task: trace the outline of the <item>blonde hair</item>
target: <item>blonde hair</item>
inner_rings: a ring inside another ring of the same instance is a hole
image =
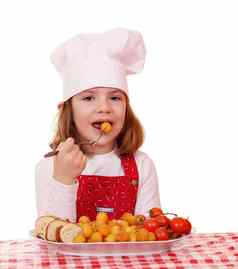
[[[144,142],[144,131],[142,126],[140,122],[134,113],[129,103],[129,100],[126,96],[126,111],[124,124],[122,129],[117,138],[118,150],[119,154],[132,154],[136,152]],[[50,146],[54,151],[60,143],[60,142],[64,141],[69,137],[73,137],[78,142],[78,132],[75,125],[73,120],[72,105],[72,98],[64,102],[60,107],[56,117],[57,121],[56,128],[52,141],[50,144]]]

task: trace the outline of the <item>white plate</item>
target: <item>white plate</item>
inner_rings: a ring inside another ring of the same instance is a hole
[[[92,243],[69,243],[53,242],[45,240],[35,237],[33,231],[30,232],[31,237],[40,242],[48,244],[49,249],[58,253],[66,255],[87,256],[123,256],[142,255],[146,255],[164,252],[169,250],[173,247],[182,246],[183,241],[189,237],[189,235],[185,235],[179,238],[171,240],[163,241],[154,241],[132,242],[106,242],[100,243],[102,242]]]

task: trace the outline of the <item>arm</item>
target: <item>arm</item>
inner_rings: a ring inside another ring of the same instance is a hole
[[[58,181],[53,178],[53,158],[45,158],[40,161],[36,166],[35,173],[35,181],[36,199],[36,203],[38,216],[47,215],[54,215],[58,217],[66,219],[67,218],[71,220],[71,221],[75,221],[76,215],[76,200],[77,184],[67,185],[62,183]]]
[[[135,214],[141,214],[147,216],[148,216],[149,212],[150,209],[154,207],[161,207],[159,193],[158,178],[155,166],[153,162],[146,154],[141,152],[137,152],[135,156],[137,164],[139,175],[139,186],[138,190],[136,206],[135,210]]]

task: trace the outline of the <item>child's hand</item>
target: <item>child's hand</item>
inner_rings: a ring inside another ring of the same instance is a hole
[[[65,142],[61,142],[57,148],[57,150],[59,150],[58,154],[54,157],[54,166],[53,177],[57,180],[63,183],[68,185],[72,184],[75,178],[81,174],[86,165],[87,158],[80,149],[79,145],[74,144],[74,139],[72,138],[68,138]]]

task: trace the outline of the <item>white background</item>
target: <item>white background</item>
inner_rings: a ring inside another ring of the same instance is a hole
[[[238,19],[238,1],[102,1],[5,1],[0,7],[0,138],[0,215],[0,239],[27,238],[29,230],[33,228],[36,217],[34,181],[34,167],[48,149],[48,145],[53,133],[53,121],[57,111],[56,106],[61,97],[61,80],[49,60],[49,55],[56,46],[70,37],[81,32],[101,32],[119,26],[138,30],[143,34],[147,49],[147,57],[144,72],[129,78],[130,97],[134,109],[146,129],[146,141],[141,150],[147,152],[154,161],[158,170],[162,206],[165,211],[172,211],[189,217],[198,232],[228,232],[237,231],[238,136],[237,118],[238,114],[238,77],[238,41],[237,37]]]

